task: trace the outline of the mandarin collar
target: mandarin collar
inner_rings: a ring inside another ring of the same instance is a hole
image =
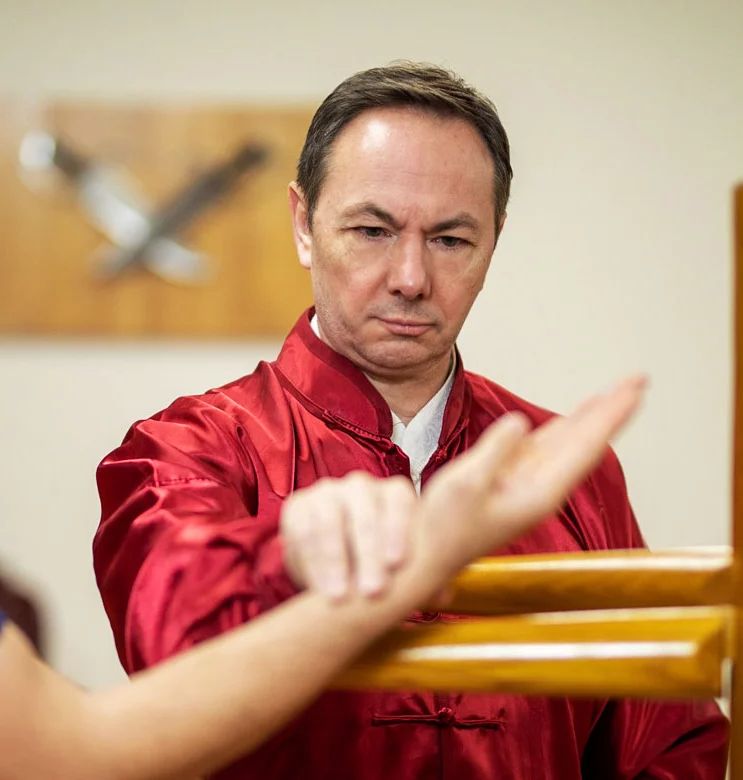
[[[333,419],[345,427],[355,428],[373,436],[389,439],[392,433],[392,416],[388,404],[364,374],[354,363],[331,348],[313,332],[310,322],[315,308],[311,308],[302,314],[287,338],[276,361],[273,365],[289,384],[307,407],[323,418]],[[470,397],[460,355],[456,349],[456,363],[454,379],[445,410],[439,443],[444,444],[460,428]]]

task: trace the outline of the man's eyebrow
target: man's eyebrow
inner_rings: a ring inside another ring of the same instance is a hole
[[[341,213],[341,217],[347,219],[368,216],[374,217],[396,229],[400,229],[400,225],[392,215],[377,205],[370,201],[366,201],[349,207]]]
[[[477,232],[480,228],[480,222],[473,216],[466,212],[461,212],[451,218],[438,223],[434,225],[431,232],[438,233],[459,228],[468,228]]]
[[[375,218],[389,225],[395,229],[400,229],[401,225],[391,214],[370,200],[350,206],[341,213],[342,218],[349,219],[367,216]],[[439,233],[459,228],[467,228],[477,232],[480,228],[480,222],[468,212],[461,212],[450,218],[442,221],[432,226],[430,233]]]

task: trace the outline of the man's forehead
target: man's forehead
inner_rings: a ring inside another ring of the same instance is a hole
[[[401,150],[436,148],[439,153],[466,152],[481,156],[483,161],[492,162],[488,149],[477,128],[470,121],[457,116],[437,114],[431,109],[403,106],[366,109],[347,123],[339,133],[330,151],[331,160],[337,153],[364,154],[372,155],[381,153],[390,154]]]
[[[363,113],[338,136],[329,156],[321,195],[333,196],[336,208],[344,210],[356,203],[371,202],[392,213],[409,205],[411,193],[423,204],[433,206],[436,200],[454,198],[459,204],[450,204],[446,218],[451,218],[456,211],[471,211],[485,200],[489,209],[493,201],[494,166],[487,147],[476,129],[463,119],[437,116],[407,109],[374,109]]]

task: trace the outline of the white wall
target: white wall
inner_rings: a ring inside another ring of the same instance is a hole
[[[454,67],[495,99],[512,141],[515,178],[510,214],[490,279],[460,342],[467,364],[544,405],[564,411],[585,392],[630,369],[649,371],[654,386],[643,414],[619,444],[638,515],[652,545],[726,543],[729,503],[728,435],[730,424],[730,188],[743,174],[743,5],[738,2],[492,2],[288,2],[127,2],[1,0],[0,5],[0,93],[81,96],[110,99],[318,100],[351,71],[402,57],[428,60]],[[3,567],[22,574],[49,606],[53,659],[59,668],[84,683],[99,684],[120,675],[91,574],[90,544],[99,513],[92,472],[97,461],[119,441],[131,421],[157,410],[177,395],[216,385],[250,370],[258,358],[275,354],[277,345],[112,344],[83,342],[1,341],[0,424],[0,549]]]

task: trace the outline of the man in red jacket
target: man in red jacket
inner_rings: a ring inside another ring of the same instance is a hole
[[[454,342],[482,285],[504,221],[511,177],[508,140],[492,104],[454,75],[434,67],[403,64],[363,72],[344,81],[321,105],[311,124],[289,197],[300,263],[311,271],[315,307],[301,316],[274,363],[261,363],[253,374],[201,396],[185,398],[131,429],[122,446],[104,460],[98,473],[103,515],[94,546],[96,573],[123,664],[131,673],[256,616],[308,586],[341,601],[352,589],[374,599],[406,556],[410,516],[402,502],[375,499],[374,480],[403,473],[420,492],[439,467],[467,449],[494,419],[514,409],[539,425],[551,415],[464,368]],[[694,704],[528,698],[503,694],[327,693],[288,729],[220,778],[332,778],[367,779],[490,778],[539,779],[724,778],[727,724],[712,702]],[[617,460],[612,452],[557,513],[502,552],[528,553],[642,546]],[[314,490],[311,502],[286,497],[323,479],[329,490]],[[413,621],[448,620],[457,616],[428,612],[411,615]],[[360,474],[342,491],[332,481],[356,470]]]

